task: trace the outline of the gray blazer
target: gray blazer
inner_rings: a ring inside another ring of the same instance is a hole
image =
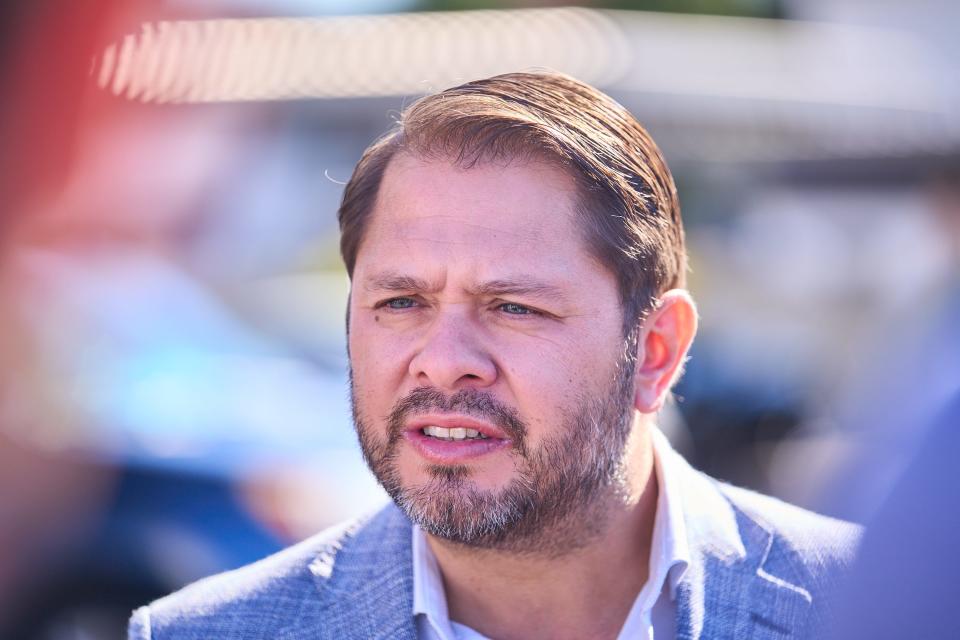
[[[297,640],[316,639],[415,639],[416,633],[412,610],[412,538],[410,521],[392,503],[370,518],[334,528],[254,564],[198,582],[134,612],[129,629],[129,640],[195,640],[208,638]],[[682,639],[775,639],[812,637],[831,616],[828,593],[851,559],[861,532],[856,526],[799,509],[777,500],[717,482],[678,459],[678,478],[682,478],[681,496],[692,558],[677,591],[677,638]]]

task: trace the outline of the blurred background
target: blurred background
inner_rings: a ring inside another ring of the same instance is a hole
[[[0,13],[0,457],[0,638],[120,638],[130,610],[204,575],[248,563],[343,518],[366,512],[386,500],[363,465],[349,419],[343,322],[348,281],[339,259],[335,214],[342,189],[362,151],[418,95],[494,73],[542,67],[564,71],[605,90],[631,110],[659,142],[678,181],[703,329],[662,428],[695,465],[719,477],[860,523],[870,518],[921,441],[925,425],[960,383],[960,86],[958,70],[960,5],[949,0],[616,0],[580,3],[447,0],[179,0],[135,2],[33,0],[4,3]]]

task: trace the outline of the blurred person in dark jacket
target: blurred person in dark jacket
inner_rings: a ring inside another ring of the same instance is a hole
[[[960,484],[956,465],[960,459],[960,398],[959,388],[954,399],[937,419],[917,454],[869,525],[857,563],[838,603],[840,616],[832,638],[868,638],[876,640],[909,638],[918,640],[960,638],[960,620],[952,609],[960,588],[960,549],[956,543],[960,534]]]
[[[806,637],[831,614],[825,595],[848,564],[860,533],[857,528],[715,480],[689,467],[656,428],[656,418],[681,371],[698,322],[685,282],[686,254],[675,184],[658,148],[640,124],[620,105],[588,85],[554,73],[514,73],[469,83],[420,100],[405,111],[396,129],[366,150],[347,186],[340,211],[341,251],[351,278],[348,335],[354,419],[368,465],[395,502],[373,516],[332,529],[253,566],[208,579],[134,612],[130,639],[259,638],[633,638]]]

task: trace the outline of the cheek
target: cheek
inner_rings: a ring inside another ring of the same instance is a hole
[[[356,321],[351,317],[349,341],[350,363],[356,390],[368,390],[372,393],[388,393],[401,384],[409,366],[410,344],[392,332],[382,326],[382,321],[377,321],[374,315],[363,321]]]
[[[547,389],[578,388],[588,379],[602,374],[611,368],[620,356],[621,343],[610,336],[596,336],[587,331],[566,331],[561,334],[545,337],[518,336],[510,340],[500,340],[496,347],[504,372],[517,383],[536,384]]]
[[[579,396],[582,379],[580,372],[583,362],[577,362],[577,353],[570,347],[540,340],[532,342],[528,340],[525,344],[517,344],[501,351],[501,374],[513,402],[530,429],[530,437],[535,441],[554,428],[565,408]]]
[[[579,339],[560,341],[537,340],[503,350],[502,371],[522,415],[529,423],[532,430],[549,432],[565,413],[582,402],[584,398],[608,392],[614,380],[622,346],[619,341],[594,339],[586,332],[576,334]]]

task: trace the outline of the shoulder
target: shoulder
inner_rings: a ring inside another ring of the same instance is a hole
[[[250,565],[203,579],[135,611],[130,621],[129,636],[131,640],[160,640],[169,639],[186,640],[215,637],[271,638],[321,598],[336,557],[340,549],[391,514],[385,509],[377,514],[336,525],[306,540]]]
[[[848,522],[812,512],[771,497],[743,489],[721,484],[721,491],[738,513],[738,519],[750,521],[768,533],[758,572],[769,580],[798,587],[802,596],[811,606],[806,624],[815,636],[817,630],[827,627],[836,616],[836,598],[853,565],[863,533],[862,527]]]
[[[688,534],[696,544],[724,558],[752,558],[761,565],[791,563],[802,569],[794,572],[800,574],[792,577],[817,579],[821,575],[841,573],[854,559],[863,532],[860,526],[811,511],[754,491],[734,486],[714,478],[694,468],[678,454],[671,452],[671,478],[678,485]]]
[[[851,563],[855,556],[863,531],[861,526],[852,523],[813,512],[760,493],[718,482],[722,494],[728,499],[734,508],[771,534],[770,560],[780,555],[793,558],[815,571],[842,569]]]

